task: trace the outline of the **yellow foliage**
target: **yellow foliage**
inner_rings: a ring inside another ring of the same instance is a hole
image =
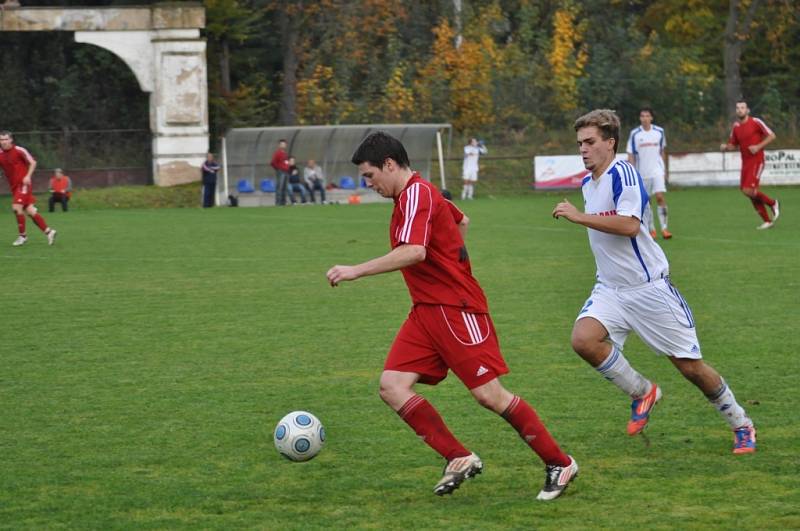
[[[401,63],[395,67],[390,78],[385,86],[383,102],[383,106],[385,110],[385,119],[390,122],[400,122],[410,117],[415,107],[415,102],[413,90],[405,84],[405,76],[406,66]]]
[[[491,24],[503,16],[499,5],[495,2],[481,10],[463,34],[460,47],[455,47],[456,33],[445,18],[434,29],[435,39],[431,59],[419,70],[421,78],[414,84],[420,109],[432,109],[432,85],[444,85],[449,94],[445,109],[435,109],[441,114],[452,116],[453,125],[458,130],[475,129],[494,124],[495,118],[492,91],[492,81],[505,64],[503,50],[498,47],[491,35]]]
[[[319,64],[315,68],[310,78],[297,80],[297,113],[299,124],[335,123],[344,117],[342,91],[334,76],[334,68]]]
[[[570,2],[565,2],[564,6],[554,13],[552,46],[548,58],[552,71],[551,86],[554,91],[555,102],[559,109],[566,112],[572,111],[577,108],[578,98],[577,81],[581,76],[588,59],[588,51],[585,45],[579,46],[582,35],[586,27],[586,20],[576,24],[575,20],[579,9]]]

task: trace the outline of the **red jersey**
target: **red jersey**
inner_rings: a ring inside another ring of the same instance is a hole
[[[445,200],[434,186],[415,172],[395,201],[390,227],[390,241],[392,249],[404,244],[423,245],[426,249],[426,259],[420,263],[403,268],[402,272],[414,304],[431,304],[452,306],[474,313],[488,313],[488,306],[485,296],[476,279],[472,276],[470,263],[462,237],[457,224],[464,216],[450,201]]]
[[[763,149],[754,154],[751,153],[748,148],[753,145],[757,144],[773,133],[765,123],[761,119],[753,117],[749,117],[745,122],[738,122],[734,123],[728,143],[734,145],[738,145],[741,153],[743,166],[755,162],[764,162],[764,151]]]
[[[277,149],[274,153],[271,160],[271,166],[276,170],[288,173],[289,170],[288,155],[285,151],[281,149]]]
[[[34,158],[31,155],[24,147],[13,145],[8,151],[0,149],[0,165],[8,181],[9,185],[12,191],[22,185],[22,180],[27,174],[31,164],[35,162]]]

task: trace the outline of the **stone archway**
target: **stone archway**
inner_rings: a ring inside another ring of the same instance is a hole
[[[94,45],[108,50],[122,59],[134,73],[141,89],[150,94],[150,126],[152,134],[152,167],[154,182],[162,187],[199,180],[201,167],[209,147],[206,44],[199,31],[205,27],[205,10],[202,6],[155,5],[138,7],[81,8],[8,8],[0,11],[0,31],[75,31],[75,41]]]

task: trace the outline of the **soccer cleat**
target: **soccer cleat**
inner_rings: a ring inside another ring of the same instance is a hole
[[[774,224],[777,220],[778,219],[780,214],[779,203],[777,197],[774,201],[774,205],[771,206],[771,211],[772,209],[773,215],[772,224]]]
[[[453,459],[449,461],[444,470],[442,479],[436,485],[434,489],[434,493],[440,496],[450,494],[460,486],[465,480],[473,477],[482,472],[483,466],[482,462],[476,454],[472,453],[470,455]]]
[[[653,239],[656,239],[657,235],[656,230],[654,229],[650,231],[650,234]]]
[[[662,231],[662,235],[664,239],[670,239],[672,238],[672,234],[666,229],[663,229]]]
[[[756,431],[755,427],[751,425],[752,426],[743,426],[735,429],[733,434],[735,435],[733,453],[735,454],[754,453],[756,450]]]
[[[771,228],[773,225],[773,223],[771,222],[766,222],[766,221],[757,227],[757,230],[763,230]]]
[[[641,398],[633,400],[631,407],[631,418],[627,426],[627,431],[628,435],[633,436],[639,434],[647,425],[649,420],[649,416],[656,404],[662,398],[662,391],[656,383],[652,382],[651,391]]]
[[[572,456],[567,456],[571,459],[568,466],[546,465],[546,472],[545,483],[542,489],[537,496],[537,500],[552,500],[560,496],[570,483],[578,474],[578,465]]]
[[[57,231],[53,229],[49,229],[51,230],[47,233],[48,245],[53,245],[56,237]]]
[[[27,241],[27,237],[21,235],[17,237],[17,239],[11,244],[14,246],[20,246],[26,243]]]

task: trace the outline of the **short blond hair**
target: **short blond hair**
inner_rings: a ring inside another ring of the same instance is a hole
[[[620,119],[613,110],[607,109],[596,109],[576,119],[574,124],[574,128],[576,132],[582,128],[594,126],[601,132],[601,136],[605,139],[613,138],[615,142],[613,151],[617,151],[619,143]]]

